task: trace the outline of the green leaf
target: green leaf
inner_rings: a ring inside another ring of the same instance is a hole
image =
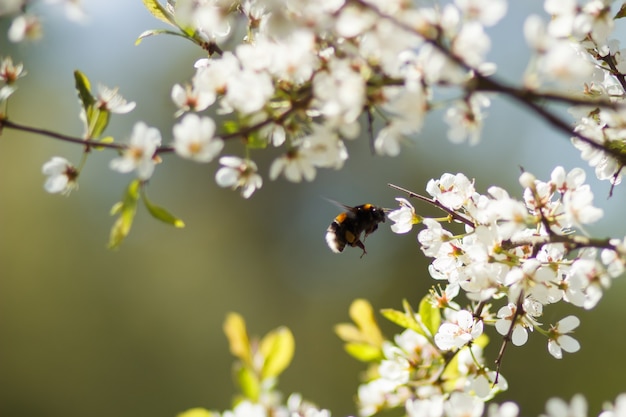
[[[615,20],[618,19],[626,17],[626,3],[623,3],[619,10],[615,16],[614,18]]]
[[[245,322],[242,316],[236,313],[229,313],[224,323],[223,328],[229,342],[229,346],[231,354],[238,358],[247,365],[252,366],[252,357],[249,339],[247,334]]]
[[[355,326],[351,324],[347,323],[341,323],[334,326],[334,330],[338,337],[342,340],[346,342],[365,342],[364,338],[360,330]]]
[[[367,300],[361,299],[355,299],[351,305],[349,311],[350,316],[357,325],[368,342],[373,345],[378,346],[382,345],[383,337],[378,325],[374,317],[374,312],[372,306]]]
[[[344,347],[347,353],[356,359],[365,362],[370,362],[377,361],[382,359],[382,351],[379,347],[373,346],[369,344],[363,343],[357,343],[353,342],[351,343],[346,343]]]
[[[404,312],[392,309],[384,309],[380,312],[386,319],[399,326],[407,329],[411,329],[422,335],[425,333],[415,318],[408,315]]]
[[[227,120],[222,123],[222,128],[225,134],[233,134],[240,131],[240,125],[237,121],[233,120]]]
[[[105,109],[97,109],[92,106],[91,111],[88,111],[88,117],[87,117],[89,128],[88,137],[94,139],[99,138],[106,128],[108,124],[110,116],[110,112]]]
[[[264,137],[260,137],[262,136],[258,134],[258,131],[254,131],[256,132],[250,133],[247,137],[247,142],[246,144],[249,149],[263,149],[267,147],[268,143],[268,139]]]
[[[440,326],[441,322],[441,315],[440,310],[431,303],[430,296],[426,295],[420,302],[419,307],[419,316],[422,323],[425,329],[429,332],[429,336],[432,337],[436,334]]]
[[[278,376],[285,370],[290,363],[293,357],[295,348],[295,342],[291,331],[285,327],[280,327],[264,336],[260,345],[260,351],[264,357],[264,361],[261,373],[262,379],[271,378]]]
[[[147,30],[141,33],[135,42],[135,45],[139,45],[145,38],[152,36],[163,34],[167,34],[172,35],[179,36],[184,38],[193,40],[193,37],[185,33],[176,32],[168,29],[155,29],[151,30]]]
[[[236,376],[237,382],[242,393],[244,397],[245,397],[253,402],[257,402],[260,396],[261,388],[261,384],[259,380],[257,375],[247,366],[242,366],[237,369]]]
[[[108,144],[113,143],[114,143],[114,138],[111,136],[106,136],[98,141],[98,143]],[[96,150],[100,151],[106,149],[102,146],[93,145],[95,146],[91,147]]]
[[[91,86],[89,81],[87,77],[79,70],[74,71],[75,82],[75,86],[77,90],[79,98],[86,112],[92,107],[96,100],[91,93]]]
[[[214,414],[208,410],[203,408],[193,408],[178,414],[177,415],[176,417],[212,417]]]
[[[112,207],[111,212],[112,215],[119,215],[111,230],[108,246],[109,249],[114,249],[118,248],[129,233],[135,216],[139,197],[140,180],[136,179],[129,184],[122,201],[117,203]]]
[[[175,20],[173,15],[160,3],[156,0],[142,0],[146,8],[153,16],[162,21],[171,25],[176,26]]]
[[[155,218],[168,224],[172,225],[177,228],[183,228],[185,225],[183,221],[172,214],[164,208],[154,204],[149,200],[145,192],[141,192],[142,199],[147,209],[151,215]]]

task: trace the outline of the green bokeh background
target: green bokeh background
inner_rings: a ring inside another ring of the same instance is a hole
[[[82,149],[59,141],[5,130],[0,138],[0,416],[167,416],[198,406],[221,410],[229,408],[234,391],[228,347],[221,326],[227,312],[237,311],[246,318],[250,332],[260,335],[282,324],[291,328],[296,338],[296,356],[279,383],[283,393],[298,392],[338,415],[355,414],[354,399],[362,366],[347,356],[332,330],[334,324],[347,320],[349,303],[360,296],[369,299],[376,308],[400,308],[402,297],[416,304],[433,283],[413,233],[398,237],[385,226],[367,241],[368,254],[361,260],[357,249],[336,256],[327,249],[322,235],[337,211],[324,197],[355,205],[367,202],[393,208],[395,193],[385,185],[391,182],[422,193],[427,180],[447,172],[465,172],[481,192],[494,183],[520,195],[517,179],[520,165],[545,180],[554,166],[585,167],[596,192],[596,203],[606,210],[606,217],[591,230],[598,235],[625,236],[623,209],[625,202],[623,185],[607,200],[608,184],[597,182],[565,138],[507,102],[495,101],[490,109],[482,143],[475,147],[450,145],[439,113],[429,118],[423,132],[399,159],[372,156],[366,139],[348,143],[350,156],[343,171],[320,171],[314,183],[294,185],[280,179],[266,184],[248,201],[235,192],[218,188],[213,179],[217,164],[192,164],[168,154],[147,189],[151,198],[184,219],[188,227],[179,231],[155,221],[141,208],[130,236],[118,252],[104,249],[113,220],[108,213],[131,178],[108,170],[111,152],[94,152],[80,178],[80,189],[67,198],[43,192],[42,164],[56,154],[78,163]],[[199,51],[179,38],[157,37],[133,47],[134,38],[145,29],[160,27],[137,0],[84,1],[91,20],[84,26],[69,22],[53,7],[38,8],[44,19],[45,38],[34,44],[9,45],[3,35],[0,41],[0,54],[24,62],[29,74],[10,103],[10,114],[14,121],[75,135],[82,134],[72,72],[79,68],[95,83],[120,87],[123,96],[139,104],[132,114],[113,117],[109,134],[125,141],[137,119],[161,129],[165,141],[170,140],[174,108],[168,96],[172,85],[190,78]],[[524,415],[539,415],[548,397],[585,392],[590,400],[592,414],[626,388],[624,381],[626,336],[622,304],[626,285],[620,278],[595,310],[577,312],[583,321],[575,336],[583,343],[581,352],[558,361],[548,355],[545,340],[536,334],[524,349],[509,347],[502,368],[511,388],[497,400],[511,399],[521,403]],[[515,5],[502,25],[495,29],[492,58],[511,81],[519,79],[528,55],[521,35],[522,17],[539,4]],[[549,306],[542,321],[551,323],[576,310]],[[253,153],[264,177],[277,151]],[[488,353],[493,360],[500,341],[490,328],[493,341]],[[240,143],[231,143],[225,153],[240,153]],[[398,329],[382,323],[389,336]],[[1,33],[6,33],[8,20],[0,21]],[[422,213],[436,213],[420,205]]]

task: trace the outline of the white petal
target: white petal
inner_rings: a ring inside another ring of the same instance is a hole
[[[219,186],[224,187],[229,187],[237,184],[238,180],[238,175],[237,171],[231,168],[227,167],[223,167],[218,170],[216,174],[216,181]],[[219,161],[223,163],[222,161],[223,157]]]
[[[50,193],[58,193],[62,192],[66,189],[68,182],[68,177],[65,175],[56,175],[48,178],[44,185],[45,190]]]
[[[560,320],[557,325],[558,327],[558,331],[561,333],[568,333],[579,326],[580,322],[580,321],[576,316],[570,315]]]
[[[561,359],[562,357],[562,352],[561,348],[556,341],[552,340],[548,340],[548,349],[550,354],[557,359]]]
[[[561,335],[557,340],[558,343],[565,352],[572,353],[576,352],[581,349],[580,348],[580,344],[577,340],[572,337],[568,335]]]
[[[528,338],[528,334],[525,328],[521,327],[523,326],[516,325],[515,329],[513,330],[512,339],[512,343],[516,346],[521,346],[525,344],[527,342]]]

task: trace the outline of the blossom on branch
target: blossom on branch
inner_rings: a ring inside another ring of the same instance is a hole
[[[78,187],[76,180],[78,176],[78,172],[76,168],[63,157],[53,157],[52,159],[44,164],[42,168],[42,173],[48,177],[44,185],[45,190],[50,193],[60,193],[68,196],[70,192]]]
[[[123,152],[121,156],[112,160],[109,165],[111,169],[123,173],[127,173],[136,170],[140,180],[147,180],[152,176],[158,158],[155,154],[157,149],[161,144],[161,135],[158,129],[153,127],[149,127],[143,122],[137,122],[134,127],[132,133],[128,146]]]
[[[181,157],[194,160],[198,162],[209,162],[215,158],[221,151],[224,145],[223,140],[214,136],[216,128],[214,121],[207,117],[200,117],[195,114],[187,114],[180,123],[176,124],[173,128],[174,141],[173,146],[176,153]]]
[[[555,358],[560,359],[562,358],[562,350],[571,353],[577,352],[580,348],[579,342],[569,335],[573,330],[579,326],[580,320],[575,316],[571,315],[562,319],[554,326],[549,331],[550,334],[548,344],[548,350]]]
[[[219,161],[224,166],[218,170],[215,177],[217,184],[221,187],[229,187],[233,189],[241,188],[241,193],[244,198],[248,198],[258,189],[262,186],[262,178],[257,172],[257,165],[253,161],[233,156],[222,156]]]

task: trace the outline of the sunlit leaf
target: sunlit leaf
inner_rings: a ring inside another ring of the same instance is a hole
[[[294,355],[295,343],[292,333],[287,327],[280,327],[264,336],[260,345],[260,351],[265,359],[261,373],[263,379],[275,377],[284,371],[290,363]]]
[[[243,396],[253,402],[257,402],[259,398],[260,394],[260,382],[257,375],[247,366],[242,366],[237,369],[237,382]]]
[[[176,26],[174,17],[159,1],[155,0],[142,0],[144,5],[151,14],[158,19],[162,21],[171,25]]]
[[[228,340],[231,354],[240,359],[247,365],[252,366],[252,361],[250,344],[244,320],[241,315],[234,313],[229,313],[224,323],[223,328]]]
[[[489,344],[489,337],[484,333],[483,333],[475,339],[474,340],[472,343],[474,345],[484,348]]]
[[[334,330],[338,337],[342,340],[346,342],[363,342],[364,337],[359,329],[355,326],[351,324],[347,323],[341,323],[334,326]]]
[[[193,408],[188,410],[181,413],[177,414],[177,417],[213,417],[214,415],[215,414],[206,409],[202,408]]]
[[[422,323],[426,330],[430,333],[429,336],[434,336],[437,332],[440,326],[441,322],[441,315],[440,310],[431,303],[429,294],[420,300],[419,311],[419,316]]]
[[[356,359],[365,362],[370,362],[380,360],[382,357],[382,349],[376,346],[371,345],[366,343],[358,343],[353,342],[349,343],[346,343],[344,347],[347,353]]]
[[[127,188],[122,201],[115,204],[111,210],[111,213],[118,216],[111,230],[108,246],[110,250],[118,248],[129,233],[136,213],[138,198],[139,200],[139,190],[141,182],[138,179],[131,182]]]
[[[369,343],[376,346],[381,345],[383,341],[383,337],[374,317],[374,311],[371,305],[367,300],[361,299],[357,299],[352,302],[349,311],[350,316],[357,325]]]
[[[380,312],[386,319],[399,326],[407,329],[411,329],[421,334],[425,333],[414,318],[410,317],[404,312],[393,309],[384,309]]]

